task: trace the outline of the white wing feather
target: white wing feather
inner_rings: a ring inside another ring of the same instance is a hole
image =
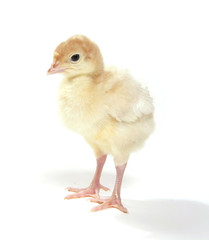
[[[147,89],[145,89],[141,88],[141,89],[138,102],[133,106],[133,110],[138,117],[140,118],[144,115],[146,115],[150,114],[154,112],[154,107],[152,102],[152,98],[151,98]]]

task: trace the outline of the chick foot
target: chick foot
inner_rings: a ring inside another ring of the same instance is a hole
[[[114,198],[112,195],[112,197],[104,199],[102,198],[91,198],[90,201],[93,202],[95,202],[101,204],[91,209],[92,212],[94,212],[110,208],[116,208],[125,213],[128,213],[127,209],[123,206],[120,199],[114,196]]]
[[[67,190],[71,192],[75,192],[75,194],[71,194],[66,196],[65,199],[70,199],[81,198],[90,197],[98,199],[99,197],[99,193],[100,189],[103,189],[105,191],[109,191],[109,188],[106,187],[100,184],[97,186],[93,186],[95,187],[90,186],[86,188],[73,188],[69,187],[65,190]]]
[[[89,187],[85,188],[74,188],[68,187],[67,190],[71,192],[75,192],[75,194],[71,194],[65,197],[65,199],[71,199],[89,197],[94,197],[98,198],[100,189],[104,189],[102,190],[106,191],[110,190],[106,187],[100,184],[100,180],[101,174],[104,164],[106,160],[107,155],[102,155],[101,157],[97,158],[97,166],[95,174],[93,179]]]
[[[100,204],[102,204],[95,207],[91,210],[93,212],[109,208],[116,208],[125,213],[128,213],[127,209],[122,205],[121,201],[120,192],[123,175],[126,167],[126,163],[120,166],[116,166],[116,172],[117,172],[116,176],[116,180],[114,189],[111,197],[106,199],[99,198],[90,199],[91,202],[95,202]]]

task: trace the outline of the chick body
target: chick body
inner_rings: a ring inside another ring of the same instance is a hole
[[[129,154],[141,147],[154,128],[153,113],[153,109],[152,100],[147,90],[142,88],[139,83],[134,80],[127,72],[117,70],[113,68],[108,68],[99,76],[95,85],[95,79],[91,76],[79,76],[72,79],[65,77],[62,82],[59,89],[59,109],[60,115],[67,127],[83,136],[93,149],[97,158],[103,154],[113,154],[116,165],[124,164],[128,159]],[[139,105],[141,101],[141,110]]]

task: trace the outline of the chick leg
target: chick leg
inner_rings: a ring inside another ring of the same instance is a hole
[[[93,179],[89,187],[85,188],[74,188],[68,187],[67,190],[73,192],[75,192],[75,194],[71,194],[65,197],[65,199],[70,199],[88,197],[98,197],[100,189],[102,189],[106,191],[110,189],[107,188],[100,184],[100,180],[101,174],[104,164],[106,160],[107,155],[104,155],[98,158],[97,159],[97,166],[95,174]]]
[[[127,213],[128,212],[126,208],[122,205],[121,200],[120,194],[122,181],[125,169],[127,164],[125,162],[125,164],[120,166],[116,166],[116,180],[114,189],[111,197],[106,199],[99,199],[101,198],[95,199],[91,199],[91,202],[96,202],[102,204],[93,208],[91,211],[93,211],[93,212],[109,208],[116,208],[125,213]]]

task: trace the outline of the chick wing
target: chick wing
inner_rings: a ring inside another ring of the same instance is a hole
[[[106,91],[107,97],[107,108],[108,114],[120,122],[134,122],[146,115],[152,114],[154,110],[153,101],[148,90],[144,88],[136,81],[126,72],[119,71],[114,73],[112,77],[108,80],[110,81],[109,87]]]

